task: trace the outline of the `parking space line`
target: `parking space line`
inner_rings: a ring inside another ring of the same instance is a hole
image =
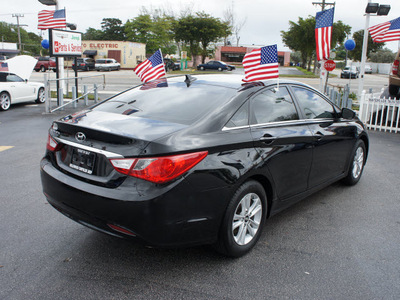
[[[0,152],[13,148],[15,146],[0,146]]]

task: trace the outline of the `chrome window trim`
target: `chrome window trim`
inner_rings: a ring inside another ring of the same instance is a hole
[[[266,127],[274,127],[289,126],[302,125],[315,124],[323,122],[334,122],[334,118],[330,118],[328,119],[321,118],[317,119],[305,119],[295,120],[276,122],[272,122],[259,124],[255,124],[243,126],[231,127],[223,127],[222,131],[229,131],[233,130],[249,128]]]
[[[122,155],[115,153],[91,147],[77,143],[66,140],[60,138],[52,137],[54,139],[58,142],[60,142],[64,144],[85,150],[93,152],[104,155],[105,156],[110,159],[113,158],[124,158]]]

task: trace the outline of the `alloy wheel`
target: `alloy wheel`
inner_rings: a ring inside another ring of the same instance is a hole
[[[364,163],[364,152],[362,147],[358,147],[355,153],[353,161],[353,166],[352,173],[354,178],[358,178],[360,175],[362,171]]]
[[[11,100],[9,95],[6,93],[2,93],[0,96],[0,106],[1,110],[8,110],[11,104]]]
[[[253,193],[249,193],[244,196],[236,207],[232,223],[232,232],[234,239],[237,244],[242,246],[246,245],[252,241],[258,231],[259,230],[262,216],[262,203],[260,198],[257,194]]]

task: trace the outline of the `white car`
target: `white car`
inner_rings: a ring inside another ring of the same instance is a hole
[[[119,63],[114,59],[108,58],[104,58],[106,59],[96,59],[95,65],[95,69],[98,71],[104,71],[119,70],[120,68],[120,63]]]
[[[372,69],[370,65],[365,65],[365,68],[364,73],[367,74],[372,74]]]
[[[28,80],[35,64],[36,64],[37,60],[29,56],[22,55],[5,61],[1,64],[0,79],[0,110],[4,111],[9,109],[12,104],[31,101],[35,101],[37,103],[45,103],[45,89],[44,84],[37,82],[29,82]]]

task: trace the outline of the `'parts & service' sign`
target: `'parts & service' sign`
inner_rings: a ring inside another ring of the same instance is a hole
[[[49,29],[50,51],[50,56],[55,56],[55,57],[59,56],[64,57],[73,57],[75,56],[80,57],[82,54],[82,33],[73,31],[68,31],[56,29]]]

